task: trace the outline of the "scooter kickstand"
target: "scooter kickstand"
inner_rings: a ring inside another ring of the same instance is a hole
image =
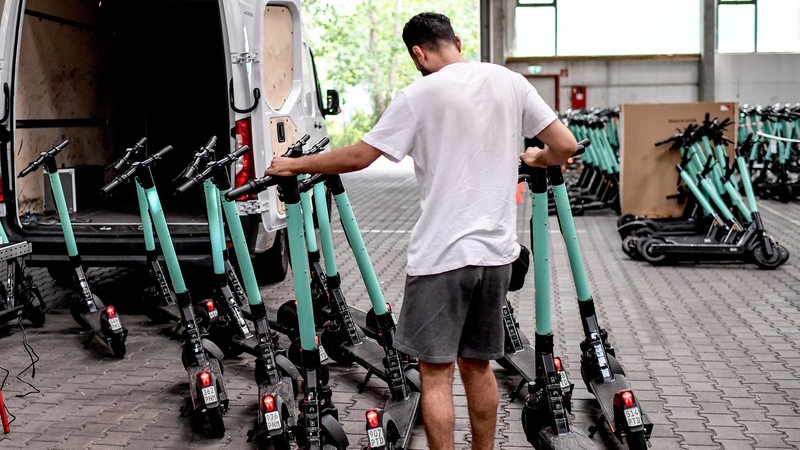
[[[589,434],[588,435],[589,438],[592,439],[596,433],[600,430],[600,427],[602,427],[602,423],[606,420],[602,414],[596,418],[594,424],[590,426],[587,430]]]
[[[367,373],[363,381],[357,386],[358,392],[360,394],[362,394],[366,388],[367,385],[372,376],[375,372],[371,369],[368,369]]]

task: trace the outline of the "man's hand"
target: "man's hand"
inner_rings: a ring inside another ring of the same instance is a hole
[[[536,167],[547,168],[548,166],[547,162],[543,158],[545,150],[538,147],[527,147],[524,152],[520,154],[520,160],[525,164],[532,167]]]
[[[299,173],[293,168],[297,160],[292,158],[276,156],[272,160],[271,166],[265,170],[265,175],[283,177],[295,176]]]

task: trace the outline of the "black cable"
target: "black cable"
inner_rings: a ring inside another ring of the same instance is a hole
[[[0,370],[4,371],[6,373],[5,374],[1,383],[0,381],[0,390],[1,392],[3,388],[8,377],[10,373],[6,368],[1,365],[0,366]],[[11,413],[4,401],[3,406],[5,410],[8,417],[10,417],[9,424],[13,423],[16,418],[16,416]]]
[[[21,382],[31,387],[34,390],[29,392],[15,396],[22,398],[30,394],[38,393],[42,392],[32,384],[26,381],[21,378],[22,374],[31,369],[31,379],[35,378],[35,363],[39,361],[39,358],[32,346],[28,343],[26,331],[22,324],[22,318],[21,315],[18,319],[18,323],[23,335],[23,345],[31,360],[31,362],[27,367],[17,374],[16,378]]]

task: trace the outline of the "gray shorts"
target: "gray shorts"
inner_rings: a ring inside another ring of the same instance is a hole
[[[395,343],[398,350],[426,362],[435,363],[454,362],[457,357],[484,360],[499,359],[504,353],[504,331],[502,323],[502,301],[507,294],[511,271],[511,264],[493,267],[470,266],[439,274],[422,276],[407,276],[404,298],[398,321]]]

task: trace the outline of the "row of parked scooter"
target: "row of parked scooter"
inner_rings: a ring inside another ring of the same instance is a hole
[[[202,185],[206,206],[215,282],[209,299],[193,300],[183,276],[152,173],[165,155],[173,150],[169,145],[148,156],[144,137],[111,166],[116,175],[102,190],[106,194],[131,185],[137,192],[149,277],[144,293],[148,317],[155,322],[177,322],[181,335],[180,357],[188,376],[189,390],[182,414],[201,421],[209,438],[223,437],[229,400],[225,389],[222,360],[246,353],[255,358],[254,380],[258,388],[258,413],[248,439],[260,447],[288,449],[293,442],[302,449],[347,448],[350,442],[339,421],[323,360],[329,358],[341,364],[357,363],[368,371],[360,390],[373,374],[385,382],[391,395],[385,404],[366,412],[365,425],[367,449],[406,448],[419,413],[420,385],[417,361],[393,348],[395,320],[384,298],[341,179],[337,175],[258,178],[232,190],[228,168],[249,148],[244,146],[225,156],[215,153],[216,137],[200,148],[181,175],[182,184],[175,193],[185,196],[193,187]],[[599,324],[584,267],[561,167],[541,169],[520,165],[520,181],[529,185],[532,205],[532,244],[535,263],[536,307],[536,335],[533,343],[522,333],[510,303],[505,306],[506,354],[497,362],[522,378],[517,393],[528,386],[521,420],[528,440],[535,448],[578,449],[598,448],[591,437],[604,427],[632,449],[645,449],[653,426],[637,400],[606,332]],[[585,386],[599,402],[601,421],[586,434],[570,425],[572,385],[560,358],[555,356],[550,313],[550,279],[548,255],[548,191],[552,192],[573,275],[585,337],[580,344],[581,373]],[[285,204],[295,299],[273,308],[262,300],[234,199],[264,190],[276,184]],[[74,295],[69,307],[77,323],[91,332],[88,339],[99,338],[119,359],[125,356],[127,331],[113,305],[106,305],[92,291],[77,250],[55,157],[68,146],[68,140],[43,153],[19,174],[24,176],[41,167],[48,173],[74,274]],[[368,312],[349,306],[340,285],[325,189],[331,193],[372,305]],[[37,290],[22,282],[22,292],[32,291],[22,308],[33,323],[44,323],[44,304]],[[300,157],[324,150],[326,138],[305,151],[308,135],[291,145],[285,156]],[[232,242],[237,271],[228,256],[226,241]],[[278,333],[284,334],[291,345],[283,349]],[[590,140],[583,140],[579,152],[588,149]],[[316,212],[319,242],[311,211]],[[17,264],[21,250],[8,260]]]
[[[656,143],[656,147],[669,144],[668,151],[680,152],[681,159],[677,165],[679,192],[677,196],[684,206],[682,217],[658,219],[622,214],[617,221],[623,251],[633,259],[643,259],[652,264],[660,264],[672,261],[703,261],[728,260],[753,262],[763,269],[775,269],[788,260],[790,253],[765,230],[758,208],[747,155],[751,155],[758,144],[753,133],[749,133],[735,148],[732,158],[725,148],[731,144],[724,136],[725,128],[730,125],[729,121],[709,120],[708,113],[704,122],[690,125],[683,130]]]
[[[769,106],[743,105],[740,111],[738,141],[740,145],[744,143],[748,135],[752,134],[755,141],[749,152],[744,155],[747,161],[754,192],[762,199],[772,198],[785,203],[800,198],[800,103],[792,105],[786,104],[777,104]]]

